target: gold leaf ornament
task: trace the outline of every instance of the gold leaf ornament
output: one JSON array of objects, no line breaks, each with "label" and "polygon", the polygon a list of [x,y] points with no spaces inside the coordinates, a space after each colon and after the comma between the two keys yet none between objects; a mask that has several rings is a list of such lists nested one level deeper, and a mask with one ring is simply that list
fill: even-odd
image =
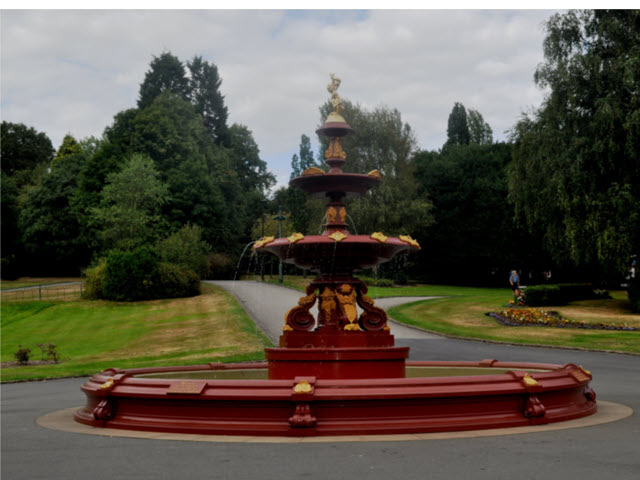
[{"label": "gold leaf ornament", "polygon": [[337,242],[339,242],[343,240],[349,236],[339,231],[337,231],[330,235],[328,237]]},{"label": "gold leaf ornament", "polygon": [[380,172],[376,169],[373,170],[367,173],[367,176],[370,176],[378,179],[379,180],[383,179],[382,178],[382,176]]},{"label": "gold leaf ornament", "polygon": [[400,234],[399,239],[404,242],[419,249],[421,249],[419,243],[410,236],[408,235],[401,235]]},{"label": "gold leaf ornament", "polygon": [[276,237],[272,236],[269,236],[255,242],[252,248],[252,251],[262,247],[274,241]]},{"label": "gold leaf ornament", "polygon": [[111,388],[114,384],[114,380],[113,377],[110,377],[105,383],[100,386],[100,389],[107,389]]},{"label": "gold leaf ornament", "polygon": [[304,380],[295,385],[294,390],[295,393],[311,393],[312,391],[312,387],[308,381]]},{"label": "gold leaf ornament", "polygon": [[287,237],[288,241],[293,244],[300,240],[304,239],[304,235],[301,233],[293,233],[291,236]]},{"label": "gold leaf ornament", "polygon": [[523,376],[522,381],[525,385],[530,386],[537,386],[538,384],[538,382],[532,377],[531,377],[528,373]]},{"label": "gold leaf ornament", "polygon": [[325,172],[321,169],[317,167],[310,167],[308,168],[302,172],[302,176],[319,175],[323,175]]},{"label": "gold leaf ornament", "polygon": [[388,237],[383,234],[384,233],[378,232],[374,232],[376,233],[371,234],[370,238],[379,241],[380,243],[384,243],[386,242]]}]

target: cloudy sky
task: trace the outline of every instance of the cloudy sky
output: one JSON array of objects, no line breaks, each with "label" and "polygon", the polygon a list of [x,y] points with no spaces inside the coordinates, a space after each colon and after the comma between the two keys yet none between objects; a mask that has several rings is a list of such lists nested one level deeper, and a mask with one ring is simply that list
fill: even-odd
[{"label": "cloudy sky", "polygon": [[67,132],[78,138],[100,135],[118,111],[135,106],[139,87],[153,57],[167,50],[185,61],[197,54],[218,65],[230,120],[248,126],[261,150],[261,155],[282,184],[288,180],[291,156],[297,151],[301,133],[315,138],[314,131],[320,123],[318,108],[328,97],[329,72],[333,72],[342,80],[339,95],[367,107],[382,105],[398,109],[415,132],[421,149],[439,149],[446,139],[447,118],[455,101],[479,111],[494,130],[494,137],[501,140],[523,111],[540,104],[544,94],[533,83],[534,68],[542,61],[543,22],[554,12],[545,10],[279,10],[4,10],[1,14],[1,120],[24,123],[48,134],[56,149]]}]

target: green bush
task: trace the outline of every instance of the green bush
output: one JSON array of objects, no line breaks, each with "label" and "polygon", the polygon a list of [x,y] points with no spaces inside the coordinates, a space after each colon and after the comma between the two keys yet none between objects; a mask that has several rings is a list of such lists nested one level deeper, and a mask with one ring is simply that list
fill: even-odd
[{"label": "green bush", "polygon": [[93,300],[103,298],[103,282],[106,263],[105,259],[101,259],[96,266],[85,269],[83,273],[85,278],[82,295],[84,298]]},{"label": "green bush", "polygon": [[213,253],[208,256],[208,274],[207,278],[214,279],[233,279],[236,265],[234,261],[227,255],[223,253]]},{"label": "green bush", "polygon": [[194,296],[200,294],[200,278],[193,270],[184,268],[173,264],[159,261],[159,256],[154,249],[147,247],[141,247],[131,252],[115,250],[111,251],[108,257],[96,266],[85,271],[86,279],[84,292],[85,298],[94,299],[98,298],[119,301],[131,301]]},{"label": "green bush", "polygon": [[102,284],[103,288],[103,298],[116,301],[132,301],[159,298],[153,288],[153,281],[158,275],[159,254],[154,249],[144,246],[131,251],[112,250],[107,257]]},{"label": "green bush", "polygon": [[530,306],[553,305],[560,305],[566,303],[562,299],[560,288],[558,285],[539,285],[535,286],[530,286],[525,289],[526,300],[526,304]]},{"label": "green bush", "polygon": [[154,281],[155,292],[159,295],[157,298],[174,298],[194,296],[201,294],[200,282],[200,278],[193,270],[181,268],[177,265],[162,262],[158,264],[157,277]]},{"label": "green bush", "polygon": [[372,287],[393,287],[394,283],[393,280],[384,278],[379,278],[364,276],[358,276],[358,278],[364,282],[367,286]]},{"label": "green bush", "polygon": [[207,275],[209,268],[207,255],[210,250],[210,246],[206,242],[202,240],[202,231],[199,226],[187,224],[178,231],[167,237],[161,240],[157,244],[157,249],[161,259],[164,262],[177,265],[183,269],[188,269],[192,270],[202,278]]},{"label": "green bush", "polygon": [[31,350],[28,348],[23,348],[22,345],[19,345],[19,349],[14,353],[14,356],[19,364],[21,365],[25,365],[29,363],[29,361],[31,354]]},{"label": "green bush", "polygon": [[640,280],[636,279],[635,281],[631,281],[627,291],[630,302],[630,308],[633,313],[640,313]]},{"label": "green bush", "polygon": [[588,284],[561,284],[559,285],[539,285],[527,287],[525,291],[526,297],[526,304],[530,306],[553,305],[563,305],[573,301],[594,299],[601,298],[611,298],[606,290],[594,290],[593,286]]}]

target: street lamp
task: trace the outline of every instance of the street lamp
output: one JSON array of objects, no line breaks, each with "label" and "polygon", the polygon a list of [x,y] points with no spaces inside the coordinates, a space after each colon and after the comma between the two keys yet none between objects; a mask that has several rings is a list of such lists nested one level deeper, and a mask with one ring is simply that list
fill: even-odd
[{"label": "street lamp", "polygon": [[[273,217],[273,219],[278,221],[279,227],[279,231],[278,229],[279,234],[279,238],[282,238],[282,221],[286,220],[286,215],[285,217],[282,213],[282,207],[283,206],[279,205],[279,213],[277,216]],[[281,258],[279,261],[279,283],[282,284],[283,282],[283,263]]]}]

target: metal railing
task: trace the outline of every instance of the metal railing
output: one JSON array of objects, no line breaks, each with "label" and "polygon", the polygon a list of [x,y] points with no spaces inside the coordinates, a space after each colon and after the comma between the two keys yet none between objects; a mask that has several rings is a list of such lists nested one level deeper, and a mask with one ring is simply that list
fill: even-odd
[{"label": "metal railing", "polygon": [[81,297],[83,290],[83,282],[69,282],[60,284],[42,285],[2,290],[0,292],[0,297],[3,302],[8,301],[29,301],[56,300],[73,300]]}]

